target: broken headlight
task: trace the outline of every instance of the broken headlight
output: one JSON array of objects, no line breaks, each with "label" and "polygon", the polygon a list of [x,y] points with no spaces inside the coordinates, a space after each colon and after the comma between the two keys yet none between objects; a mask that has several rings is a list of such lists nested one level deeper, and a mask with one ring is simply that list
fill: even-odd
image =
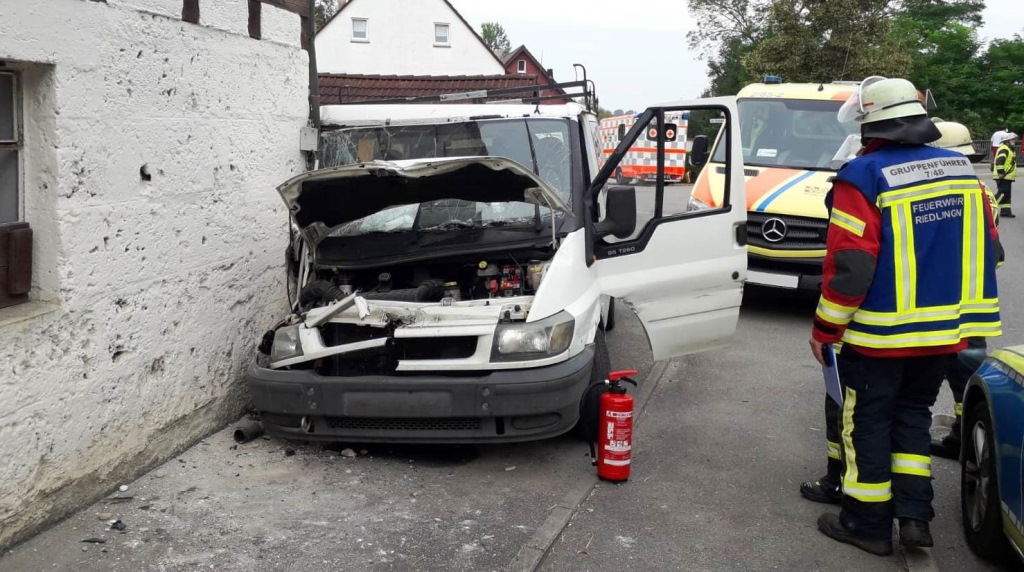
[{"label": "broken headlight", "polygon": [[270,361],[273,363],[303,355],[303,351],[301,346],[299,329],[301,324],[290,325],[279,329],[275,332]]},{"label": "broken headlight", "polygon": [[495,361],[520,361],[545,358],[560,354],[568,349],[573,337],[575,319],[569,312],[562,311],[548,318],[531,323],[519,322],[501,323],[496,327],[491,359]]}]

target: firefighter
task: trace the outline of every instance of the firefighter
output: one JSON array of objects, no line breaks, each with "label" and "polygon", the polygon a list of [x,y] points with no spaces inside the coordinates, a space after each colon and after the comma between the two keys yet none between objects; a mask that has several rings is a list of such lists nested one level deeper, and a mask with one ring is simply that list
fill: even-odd
[{"label": "firefighter", "polygon": [[879,556],[892,554],[892,518],[899,518],[899,541],[905,546],[933,546],[929,523],[933,516],[929,448],[930,408],[935,402],[947,364],[972,336],[987,337],[1001,334],[995,276],[995,229],[982,187],[969,160],[960,154],[926,145],[940,138],[940,132],[928,118],[915,87],[905,80],[869,77],[840,109],[839,121],[860,123],[864,151],[840,170],[835,179],[821,295],[810,340],[813,355],[821,364],[823,344],[844,343],[836,361],[845,387],[842,417],[841,447],[844,464],[840,515],[825,513],[817,521],[821,533]]},{"label": "firefighter", "polygon": [[993,174],[997,187],[997,198],[1000,204],[1001,216],[1007,218],[1015,218],[1011,208],[1011,187],[1016,175],[1016,154],[1011,144],[1017,137],[1016,133],[1009,132],[1003,135],[1001,144],[997,149],[993,163]]},{"label": "firefighter", "polygon": [[[941,439],[931,442],[931,455],[951,459],[959,459],[962,438],[961,433],[962,402],[966,385],[970,377],[983,362],[987,354],[987,345],[985,337],[970,337],[968,341],[968,347],[957,353],[956,359],[950,362],[945,372],[945,377],[954,398],[954,420],[948,434]],[[969,130],[960,123],[936,120],[936,125],[942,135],[933,145],[940,148],[948,149],[968,155],[975,153]],[[984,186],[989,204],[995,224],[998,228],[999,206],[996,198],[989,188]],[[997,241],[998,265],[1002,263],[1003,249]]]}]

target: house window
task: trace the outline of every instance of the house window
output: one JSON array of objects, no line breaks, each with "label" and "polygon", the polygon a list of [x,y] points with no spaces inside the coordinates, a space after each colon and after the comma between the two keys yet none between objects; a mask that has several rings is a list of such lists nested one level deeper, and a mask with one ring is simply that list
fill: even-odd
[{"label": "house window", "polygon": [[434,46],[450,46],[450,38],[449,34],[450,30],[449,24],[445,23],[434,23]]},{"label": "house window", "polygon": [[20,131],[19,89],[18,76],[10,72],[0,72],[0,224],[21,221],[20,196],[20,178],[19,167],[21,162],[22,142]]},{"label": "house window", "polygon": [[517,67],[518,73],[523,74],[525,74],[527,70],[526,64],[526,60],[522,59],[518,60]]},{"label": "house window", "polygon": [[353,41],[368,41],[367,28],[368,20],[363,18],[352,18],[352,37]]}]

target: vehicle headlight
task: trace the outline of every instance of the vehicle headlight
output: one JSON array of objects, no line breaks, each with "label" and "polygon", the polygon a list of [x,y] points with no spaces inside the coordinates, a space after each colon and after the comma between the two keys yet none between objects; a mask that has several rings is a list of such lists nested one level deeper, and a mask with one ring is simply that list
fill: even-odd
[{"label": "vehicle headlight", "polygon": [[568,349],[573,337],[575,320],[568,312],[563,311],[548,318],[532,323],[521,322],[500,324],[496,327],[492,352],[492,361],[520,361],[545,358],[560,354]]},{"label": "vehicle headlight", "polygon": [[299,329],[301,325],[297,324],[296,325],[286,326],[279,329],[275,332],[270,361],[273,363],[292,358],[302,356],[303,352],[299,336]]},{"label": "vehicle headlight", "polygon": [[711,206],[697,198],[691,195],[688,202],[687,208],[687,212],[692,212],[705,210],[713,208]]}]

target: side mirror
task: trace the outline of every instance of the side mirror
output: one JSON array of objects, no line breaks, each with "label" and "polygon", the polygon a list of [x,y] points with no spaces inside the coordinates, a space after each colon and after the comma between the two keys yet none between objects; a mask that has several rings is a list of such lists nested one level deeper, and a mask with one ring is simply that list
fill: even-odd
[{"label": "side mirror", "polygon": [[702,166],[708,159],[708,137],[705,135],[699,135],[694,138],[691,149],[689,152],[690,161],[693,166]]},{"label": "side mirror", "polygon": [[625,239],[632,235],[636,227],[636,195],[634,187],[624,186],[613,186],[607,189],[606,198],[605,219],[595,224],[595,230],[599,236],[613,235],[618,238]]},{"label": "side mirror", "polygon": [[624,124],[620,124],[618,125],[617,134],[618,140],[622,140],[625,136],[626,132],[626,128]]}]

